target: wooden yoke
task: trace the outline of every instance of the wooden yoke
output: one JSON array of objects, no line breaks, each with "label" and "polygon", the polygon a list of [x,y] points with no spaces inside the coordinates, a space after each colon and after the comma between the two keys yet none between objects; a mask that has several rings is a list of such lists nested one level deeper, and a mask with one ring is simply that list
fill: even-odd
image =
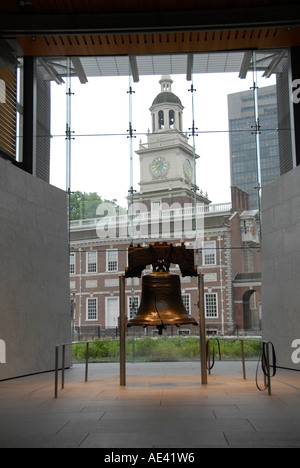
[{"label": "wooden yoke", "polygon": [[151,244],[147,247],[142,247],[139,245],[136,247],[133,246],[128,249],[128,267],[125,271],[125,277],[128,278],[136,277],[140,278],[147,265],[153,265],[154,271],[163,264],[166,270],[169,271],[170,264],[175,264],[179,265],[182,277],[189,276],[197,276],[197,268],[194,263],[194,249],[187,249],[184,244],[174,247],[173,244],[169,244],[166,242],[157,243]]}]

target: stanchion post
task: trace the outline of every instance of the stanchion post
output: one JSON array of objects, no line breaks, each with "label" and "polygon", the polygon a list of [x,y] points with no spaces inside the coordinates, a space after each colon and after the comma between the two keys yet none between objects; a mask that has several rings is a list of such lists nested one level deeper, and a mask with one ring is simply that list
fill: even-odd
[{"label": "stanchion post", "polygon": [[246,376],[245,361],[244,345],[244,341],[242,339],[241,342],[241,347],[242,361],[243,375],[243,379],[246,380]]},{"label": "stanchion post", "polygon": [[204,292],[204,274],[200,273],[198,275],[198,283],[199,305],[200,331],[200,346],[201,368],[201,372],[202,384],[207,384],[207,367],[206,344],[206,336],[205,315]]},{"label": "stanchion post", "polygon": [[89,354],[89,344],[87,341],[86,346],[86,358],[85,375],[85,382],[89,381],[88,380],[88,370]]},{"label": "stanchion post", "polygon": [[58,360],[59,350],[58,346],[56,346],[55,351],[55,389],[54,396],[56,400],[58,396]]},{"label": "stanchion post", "polygon": [[66,347],[64,344],[62,347],[62,377],[61,388],[64,389],[65,383],[65,353]]},{"label": "stanchion post", "polygon": [[125,312],[126,311],[125,304],[125,275],[120,275],[119,278],[120,305],[120,386],[126,386],[126,353],[125,332],[125,323],[126,319]]},{"label": "stanchion post", "polygon": [[266,345],[266,352],[267,370],[267,381],[268,391],[268,395],[271,396],[271,379],[270,364],[270,360],[269,345],[269,341]]}]

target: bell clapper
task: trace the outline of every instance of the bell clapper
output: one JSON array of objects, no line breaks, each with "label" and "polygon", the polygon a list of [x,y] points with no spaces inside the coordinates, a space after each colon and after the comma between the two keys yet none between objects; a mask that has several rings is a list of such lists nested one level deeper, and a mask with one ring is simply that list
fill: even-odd
[{"label": "bell clapper", "polygon": [[162,337],[163,331],[166,327],[162,326],[161,326],[157,326],[158,332],[160,337],[161,335]]}]

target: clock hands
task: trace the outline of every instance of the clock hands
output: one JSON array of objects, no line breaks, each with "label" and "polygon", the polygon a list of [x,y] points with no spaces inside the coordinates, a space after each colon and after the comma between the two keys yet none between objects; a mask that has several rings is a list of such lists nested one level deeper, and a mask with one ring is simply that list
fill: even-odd
[{"label": "clock hands", "polygon": [[162,158],[158,158],[154,160],[152,165],[152,169],[155,174],[156,175],[160,175],[166,171],[168,166],[167,167],[167,162]]}]

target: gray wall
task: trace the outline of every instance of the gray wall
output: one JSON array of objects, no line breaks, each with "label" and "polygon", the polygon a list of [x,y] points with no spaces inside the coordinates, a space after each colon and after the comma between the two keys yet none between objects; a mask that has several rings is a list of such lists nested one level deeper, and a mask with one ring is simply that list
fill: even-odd
[{"label": "gray wall", "polygon": [[[277,356],[279,366],[300,370],[300,351],[296,352],[300,347],[300,166],[263,188],[262,205],[262,276],[263,338],[273,342]],[[296,348],[292,348],[292,344],[295,340],[299,340],[299,344],[295,343]],[[295,361],[293,363],[292,354]]]},{"label": "gray wall", "polygon": [[0,336],[1,344],[5,343],[6,351],[6,362],[0,364],[0,380],[54,369],[55,344],[71,341],[69,295],[67,211],[66,194],[59,190],[13,166],[10,162],[0,160]]}]

